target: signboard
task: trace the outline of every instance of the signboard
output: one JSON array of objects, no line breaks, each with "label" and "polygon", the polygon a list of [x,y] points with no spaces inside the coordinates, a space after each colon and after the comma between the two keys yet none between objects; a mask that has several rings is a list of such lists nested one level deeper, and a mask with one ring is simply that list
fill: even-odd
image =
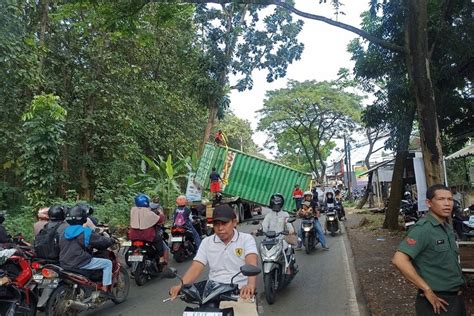
[{"label": "signboard", "polygon": [[196,183],[195,182],[195,173],[190,172],[189,174],[188,172],[188,181],[185,195],[186,195],[187,200],[192,202],[197,201],[201,201],[202,197],[202,190],[200,186]]},{"label": "signboard", "polygon": [[360,175],[362,174],[368,170],[366,166],[354,166],[354,172],[356,177],[357,183],[357,185],[366,185],[368,181],[368,175],[366,174],[362,176]]}]

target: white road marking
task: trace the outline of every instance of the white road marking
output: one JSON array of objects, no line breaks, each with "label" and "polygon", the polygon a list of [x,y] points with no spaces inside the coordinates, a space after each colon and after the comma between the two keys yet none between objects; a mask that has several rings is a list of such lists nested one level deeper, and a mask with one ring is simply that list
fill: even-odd
[{"label": "white road marking", "polygon": [[[345,240],[344,235],[342,239],[343,258],[344,266],[345,278],[348,284],[349,290],[348,288],[349,303],[348,301],[349,307],[349,315],[354,316],[360,316],[359,306],[358,305],[356,297],[354,283],[353,281],[348,258],[347,254],[347,250],[345,244]],[[344,231],[346,231],[345,228]]]}]

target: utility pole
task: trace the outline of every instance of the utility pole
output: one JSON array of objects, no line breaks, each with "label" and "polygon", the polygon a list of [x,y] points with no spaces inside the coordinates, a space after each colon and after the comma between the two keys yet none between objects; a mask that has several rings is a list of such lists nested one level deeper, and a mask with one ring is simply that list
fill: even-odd
[{"label": "utility pole", "polygon": [[350,157],[350,151],[348,147],[348,144],[346,139],[346,135],[344,135],[344,151],[345,159],[344,157],[345,169],[346,177],[347,181],[348,191],[348,198],[350,199],[352,198],[351,179]]}]

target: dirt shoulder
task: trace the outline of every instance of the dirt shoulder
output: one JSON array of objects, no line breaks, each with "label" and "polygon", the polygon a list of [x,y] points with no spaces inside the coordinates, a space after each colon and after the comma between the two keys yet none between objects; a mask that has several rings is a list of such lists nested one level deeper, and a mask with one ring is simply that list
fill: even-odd
[{"label": "dirt shoulder", "polygon": [[[417,290],[414,286],[407,282],[400,272],[394,268],[390,261],[404,235],[404,232],[391,232],[381,228],[384,218],[384,214],[354,213],[349,212],[348,219],[345,223],[353,254],[355,266],[361,287],[367,301],[369,310],[372,315],[415,315],[414,308],[414,301]],[[468,315],[474,316],[474,283],[470,280],[468,289],[464,294],[468,308]]]}]

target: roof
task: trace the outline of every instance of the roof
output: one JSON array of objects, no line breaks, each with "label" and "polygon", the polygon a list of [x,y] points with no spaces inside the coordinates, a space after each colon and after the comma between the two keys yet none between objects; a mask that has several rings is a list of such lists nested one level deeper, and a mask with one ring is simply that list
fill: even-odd
[{"label": "roof", "polygon": [[473,143],[454,153],[450,155],[445,158],[447,160],[460,158],[474,155],[474,143]]},{"label": "roof", "polygon": [[373,166],[369,169],[363,173],[362,173],[358,176],[362,176],[370,173],[378,169],[379,168],[384,166],[394,161],[395,159],[394,157],[393,159],[387,160],[377,164]]}]

